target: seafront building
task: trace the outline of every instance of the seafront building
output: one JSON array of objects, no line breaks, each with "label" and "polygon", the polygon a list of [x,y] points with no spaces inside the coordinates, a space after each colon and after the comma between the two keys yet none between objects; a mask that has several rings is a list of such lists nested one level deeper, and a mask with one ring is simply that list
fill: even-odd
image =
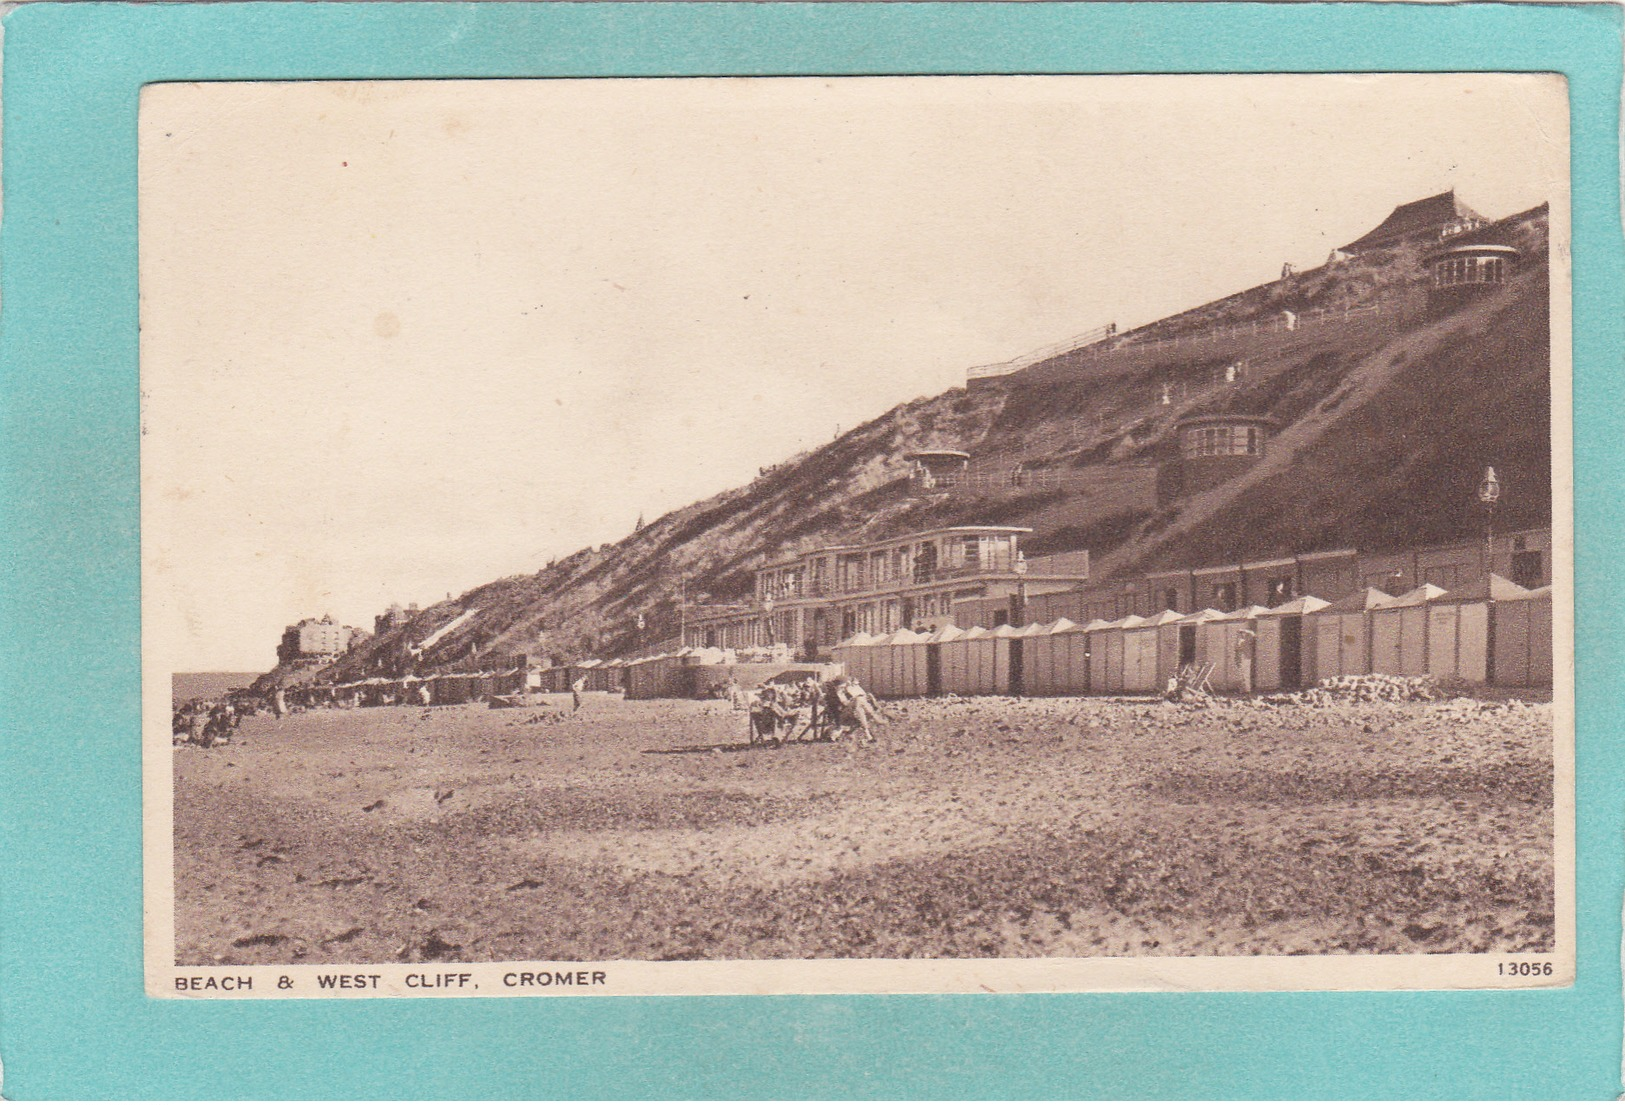
[{"label": "seafront building", "polygon": [[786,643],[805,658],[824,654],[837,642],[858,632],[887,633],[901,628],[928,629],[952,623],[954,604],[975,600],[1002,604],[1006,619],[1020,619],[1022,605],[1034,596],[1076,588],[1089,580],[1088,552],[1027,558],[1018,547],[1021,536],[1032,532],[1028,527],[985,525],[943,527],[873,542],[828,546],[767,564],[757,571],[752,602],[718,607],[694,607],[685,615],[684,646],[718,648],[760,648]]}]

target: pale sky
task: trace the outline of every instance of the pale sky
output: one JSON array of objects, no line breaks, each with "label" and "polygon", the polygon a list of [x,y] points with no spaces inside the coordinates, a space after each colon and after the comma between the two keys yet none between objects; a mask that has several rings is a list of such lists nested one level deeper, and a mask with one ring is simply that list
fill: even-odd
[{"label": "pale sky", "polygon": [[429,603],[501,576],[529,571],[705,496],[910,399],[962,384],[966,367],[1010,359],[1113,320],[1125,329],[1277,277],[1284,260],[1308,268],[1382,219],[1394,205],[1448,189],[1491,218],[1567,197],[1567,96],[1555,77],[1444,76],[911,78],[421,82],[159,85],[144,90],[141,124],[144,614],[150,658],[172,670],[264,670],[284,624],[324,613],[365,628],[391,601]]}]

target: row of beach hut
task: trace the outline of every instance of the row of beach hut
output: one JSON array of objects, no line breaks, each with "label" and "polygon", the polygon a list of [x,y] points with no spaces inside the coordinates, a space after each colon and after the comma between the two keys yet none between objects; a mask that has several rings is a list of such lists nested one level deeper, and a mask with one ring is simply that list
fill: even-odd
[{"label": "row of beach hut", "polygon": [[1040,695],[1157,693],[1186,665],[1208,669],[1209,686],[1220,692],[1270,691],[1308,686],[1328,677],[1365,674],[1425,675],[1515,686],[1552,684],[1552,602],[1550,586],[1530,591],[1495,575],[1486,583],[1452,592],[1428,584],[1395,597],[1370,588],[1332,604],[1306,595],[1271,609],[1253,606],[1227,613],[1209,609],[1187,614],[1171,611],[1078,625],[1064,618],[1049,624],[962,629],[950,626],[928,634],[902,630],[879,638],[860,633],[834,647],[834,658],[874,693],[883,697],[996,694]]}]

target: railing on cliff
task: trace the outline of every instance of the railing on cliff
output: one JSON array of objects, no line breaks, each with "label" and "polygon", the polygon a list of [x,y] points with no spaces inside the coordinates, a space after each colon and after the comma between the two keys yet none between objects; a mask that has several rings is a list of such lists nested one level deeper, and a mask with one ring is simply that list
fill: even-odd
[{"label": "railing on cliff", "polygon": [[1011,374],[1051,358],[1108,342],[1117,337],[1116,323],[1107,323],[1062,342],[1056,343],[1006,362],[975,367],[967,369],[967,380],[994,378]]}]

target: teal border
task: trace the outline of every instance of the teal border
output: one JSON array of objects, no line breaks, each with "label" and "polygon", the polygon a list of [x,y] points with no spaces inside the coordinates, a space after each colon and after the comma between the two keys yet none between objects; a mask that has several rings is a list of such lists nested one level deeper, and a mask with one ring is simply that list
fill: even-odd
[{"label": "teal border", "polygon": [[[1620,928],[1625,792],[1619,739],[1623,606],[1610,564],[1620,540],[1622,273],[1618,179],[1621,10],[1613,5],[1200,4],[604,5],[254,3],[191,6],[25,5],[4,21],[4,221],[0,233],[0,698],[3,855],[0,871],[0,1047],[7,1097],[1160,1097],[1613,1097],[1621,1088]],[[1387,994],[1222,994],[194,1003],[145,999],[141,979],[135,113],[142,83],[173,79],[1215,71],[1512,70],[1566,72],[1572,88],[1579,724],[1579,984],[1560,991]]]}]

